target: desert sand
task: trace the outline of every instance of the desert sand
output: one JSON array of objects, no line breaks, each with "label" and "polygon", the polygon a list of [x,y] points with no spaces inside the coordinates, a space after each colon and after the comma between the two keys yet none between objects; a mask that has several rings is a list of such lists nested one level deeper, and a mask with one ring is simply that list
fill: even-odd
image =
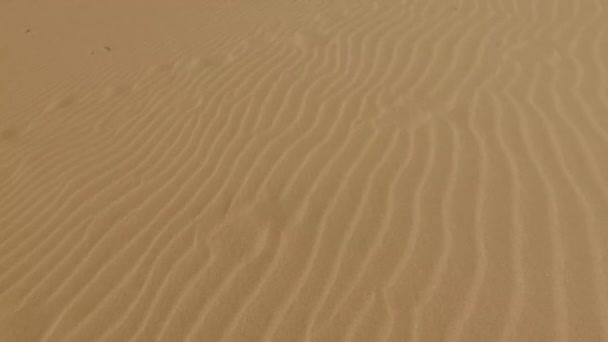
[{"label": "desert sand", "polygon": [[88,342],[93,341],[328,341],[608,341],[608,3],[601,0],[368,0],[252,0],[8,0],[0,2],[0,341]]}]

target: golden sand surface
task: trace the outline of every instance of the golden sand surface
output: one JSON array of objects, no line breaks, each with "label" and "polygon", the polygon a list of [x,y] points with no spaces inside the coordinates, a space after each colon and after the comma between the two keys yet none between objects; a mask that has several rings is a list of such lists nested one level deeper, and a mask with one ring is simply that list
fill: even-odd
[{"label": "golden sand surface", "polygon": [[0,2],[0,342],[189,341],[215,342],[464,341],[608,341],[608,2],[599,0],[103,0],[5,0]]}]

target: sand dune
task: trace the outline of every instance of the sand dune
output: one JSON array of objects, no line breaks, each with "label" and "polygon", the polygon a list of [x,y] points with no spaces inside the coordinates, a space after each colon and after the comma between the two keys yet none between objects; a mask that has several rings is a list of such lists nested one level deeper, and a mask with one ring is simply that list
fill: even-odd
[{"label": "sand dune", "polygon": [[492,0],[264,1],[222,0],[151,1],[25,0],[0,3],[0,341],[608,341],[608,8],[601,0],[555,1]]}]

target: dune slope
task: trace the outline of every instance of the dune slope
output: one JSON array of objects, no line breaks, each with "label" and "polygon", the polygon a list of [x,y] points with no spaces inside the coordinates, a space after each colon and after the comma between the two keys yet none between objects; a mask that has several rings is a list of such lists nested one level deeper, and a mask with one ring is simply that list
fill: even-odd
[{"label": "dune slope", "polygon": [[0,341],[608,341],[608,5],[600,0],[568,1],[491,0],[263,1],[226,0],[172,1],[9,0],[0,4]]}]

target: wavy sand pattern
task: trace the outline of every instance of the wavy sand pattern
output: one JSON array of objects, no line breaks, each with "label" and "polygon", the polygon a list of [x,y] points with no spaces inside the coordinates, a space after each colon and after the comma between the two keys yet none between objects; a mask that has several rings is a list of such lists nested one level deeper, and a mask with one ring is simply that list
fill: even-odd
[{"label": "wavy sand pattern", "polygon": [[150,1],[28,0],[0,3],[0,341],[608,341],[608,4],[600,0],[566,1],[491,0],[265,1],[223,0]]}]

